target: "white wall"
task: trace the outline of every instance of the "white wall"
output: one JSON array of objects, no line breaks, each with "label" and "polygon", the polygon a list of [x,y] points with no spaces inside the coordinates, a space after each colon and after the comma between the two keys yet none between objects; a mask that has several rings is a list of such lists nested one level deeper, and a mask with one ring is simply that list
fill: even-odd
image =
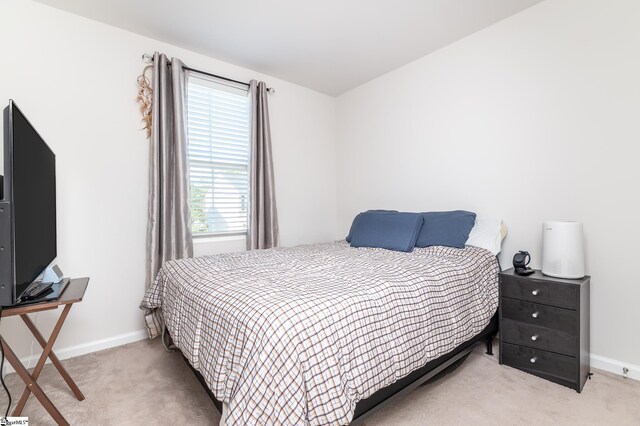
[{"label": "white wall", "polygon": [[[282,246],[332,240],[336,233],[335,99],[299,86],[29,1],[3,0],[0,4],[0,38],[3,42],[0,58],[0,100],[4,106],[12,97],[57,154],[58,226],[58,263],[67,276],[90,276],[91,280],[85,301],[73,308],[56,346],[62,354],[76,354],[94,346],[83,346],[100,339],[103,346],[140,337],[143,328],[142,313],[138,308],[144,290],[148,177],[148,144],[141,129],[140,114],[136,100],[136,78],[142,70],[141,54],[157,50],[181,59],[190,66],[245,81],[254,78],[264,80],[278,92],[269,98]],[[17,317],[2,320],[3,334],[21,356],[28,354],[30,340],[24,325]],[[196,254],[242,249],[244,241],[224,241],[217,244],[196,245]],[[49,333],[57,314],[41,313],[37,324]]]},{"label": "white wall", "polygon": [[592,276],[591,311],[592,353],[640,366],[640,275],[634,272],[639,253],[640,166],[640,1],[549,0],[338,97],[338,230],[345,235],[355,213],[368,208],[393,208],[411,210],[470,209],[483,216],[502,216],[509,229],[502,256],[502,265],[508,267],[514,252],[524,248],[532,253],[534,267],[540,265],[542,220],[577,220],[584,223],[589,272]]},{"label": "white wall", "polygon": [[[502,263],[507,266],[514,251],[528,248],[539,267],[541,221],[548,219],[570,219],[584,221],[587,242],[588,266],[592,279],[592,352],[639,366],[640,282],[633,272],[640,231],[633,223],[640,203],[638,158],[640,129],[640,3],[633,0],[549,0],[343,95],[337,100],[310,90],[131,33],[25,0],[0,1],[0,39],[4,40],[0,58],[0,101],[15,99],[58,156],[59,263],[68,276],[92,276],[86,300],[73,309],[58,342],[59,352],[69,354],[141,336],[142,322],[138,305],[143,293],[147,196],[147,143],[140,129],[135,80],[142,68],[140,53],[158,50],[182,59],[189,65],[243,80],[262,78],[278,92],[270,101],[282,245],[331,240],[337,235],[345,235],[353,215],[359,210],[380,207],[420,210],[467,208],[486,216],[502,216],[509,227]],[[14,344],[20,356],[27,354],[30,342],[19,319],[2,320],[3,335]],[[196,245],[196,255],[242,249],[243,242],[230,240]],[[39,314],[38,325],[50,332],[55,314]]]}]

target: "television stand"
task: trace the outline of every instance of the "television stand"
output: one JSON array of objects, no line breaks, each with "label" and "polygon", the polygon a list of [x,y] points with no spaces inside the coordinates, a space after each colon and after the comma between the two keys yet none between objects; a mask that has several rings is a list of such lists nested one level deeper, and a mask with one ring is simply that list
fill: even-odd
[{"label": "television stand", "polygon": [[[12,414],[15,418],[20,415],[31,393],[33,394],[58,425],[70,425],[37,383],[38,378],[48,357],[79,401],[85,400],[84,396],[69,374],[62,365],[52,349],[70,310],[74,304],[82,301],[88,285],[89,278],[70,279],[70,281],[58,299],[44,302],[9,307],[2,310],[2,317],[7,317],[19,315],[43,349],[42,353],[31,375],[22,364],[7,342],[0,335],[0,340],[6,359],[13,367],[26,386]],[[63,306],[62,312],[48,340],[45,339],[28,316],[29,313],[58,309],[59,306]]]}]

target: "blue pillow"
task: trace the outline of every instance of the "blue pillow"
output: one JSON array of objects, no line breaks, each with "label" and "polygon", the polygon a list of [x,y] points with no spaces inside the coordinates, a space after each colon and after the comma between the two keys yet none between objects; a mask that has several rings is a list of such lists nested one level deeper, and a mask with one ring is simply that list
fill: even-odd
[{"label": "blue pillow", "polygon": [[457,211],[433,212],[421,213],[424,219],[424,223],[416,242],[416,247],[445,246],[459,248],[463,248],[475,223],[476,214],[468,211],[456,210]]},{"label": "blue pillow", "polygon": [[[363,213],[362,212],[355,216],[355,217],[352,223],[349,233],[346,238],[346,241],[349,242],[351,241],[352,234],[357,222],[359,218]],[[399,212],[396,210],[389,210],[375,209],[373,210],[368,210],[365,212],[389,213],[395,213]]]},{"label": "blue pillow", "polygon": [[417,213],[370,212],[360,213],[358,220],[354,224],[350,242],[352,247],[370,247],[381,248],[398,251],[409,252],[413,250],[417,238],[423,223],[423,218],[421,214]]}]

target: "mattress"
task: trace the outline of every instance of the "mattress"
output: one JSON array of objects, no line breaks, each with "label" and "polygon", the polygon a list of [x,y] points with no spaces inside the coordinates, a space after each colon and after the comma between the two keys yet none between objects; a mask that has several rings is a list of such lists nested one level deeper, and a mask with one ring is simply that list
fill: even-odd
[{"label": "mattress", "polygon": [[474,247],[461,249],[442,247],[418,248],[409,253],[370,248],[353,248],[343,241],[201,257],[167,262],[144,297],[141,307],[149,312],[159,308],[174,342],[195,369],[201,373],[213,394],[225,405],[224,419],[225,425],[296,425],[349,424],[357,403],[475,336],[488,324],[498,305],[498,262],[488,250]]}]

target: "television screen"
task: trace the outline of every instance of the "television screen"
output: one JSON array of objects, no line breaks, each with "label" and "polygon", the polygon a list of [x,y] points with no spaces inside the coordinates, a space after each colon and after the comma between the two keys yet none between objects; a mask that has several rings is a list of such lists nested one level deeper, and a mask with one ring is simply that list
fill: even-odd
[{"label": "television screen", "polygon": [[14,228],[15,297],[19,296],[55,258],[57,254],[56,229],[56,204],[55,155],[17,107],[12,102],[11,107],[12,144],[11,187],[10,200],[12,204]]}]

